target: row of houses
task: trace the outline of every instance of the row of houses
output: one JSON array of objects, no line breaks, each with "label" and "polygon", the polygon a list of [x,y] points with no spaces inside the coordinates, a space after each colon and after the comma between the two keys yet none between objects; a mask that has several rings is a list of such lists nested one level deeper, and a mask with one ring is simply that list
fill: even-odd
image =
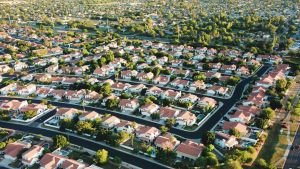
[{"label": "row of houses", "polygon": [[258,81],[252,90],[252,92],[247,99],[243,101],[241,105],[234,109],[233,113],[227,115],[228,120],[224,121],[221,121],[221,127],[217,133],[216,131],[217,137],[215,143],[222,148],[226,148],[229,149],[239,145],[238,139],[234,136],[229,135],[230,130],[234,129],[240,133],[241,137],[239,140],[245,140],[251,142],[256,145],[257,139],[252,138],[248,137],[253,134],[253,128],[248,125],[251,120],[259,116],[261,111],[267,104],[267,99],[266,92],[268,88],[275,85],[277,80],[282,79],[280,78],[285,78],[289,68],[288,65],[280,64],[276,68],[265,75]]},{"label": "row of houses", "polygon": [[[163,149],[167,149],[176,150],[178,157],[182,158],[186,158],[196,160],[200,156],[202,151],[204,147],[202,144],[197,143],[190,140],[180,143],[171,133],[167,133],[162,135],[160,130],[154,127],[146,126],[138,124],[136,125],[132,125],[132,122],[120,119],[115,116],[103,116],[95,112],[84,112],[79,115],[79,120],[94,120],[97,118],[101,117],[101,123],[102,127],[117,131],[118,132],[124,131],[130,133],[134,133],[136,138],[140,141],[145,142],[149,144],[154,144],[158,148]],[[56,113],[54,117],[61,120],[67,118],[73,119],[79,112],[79,110],[72,108],[59,108]]]}]

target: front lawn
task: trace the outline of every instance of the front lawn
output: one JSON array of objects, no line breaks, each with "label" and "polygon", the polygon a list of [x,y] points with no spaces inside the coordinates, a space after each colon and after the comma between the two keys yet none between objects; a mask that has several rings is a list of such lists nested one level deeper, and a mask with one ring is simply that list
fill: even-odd
[{"label": "front lawn", "polygon": [[83,162],[88,164],[90,165],[94,163],[93,158],[93,157],[86,152],[73,151],[67,156],[71,159],[77,160],[79,159],[83,160]]}]

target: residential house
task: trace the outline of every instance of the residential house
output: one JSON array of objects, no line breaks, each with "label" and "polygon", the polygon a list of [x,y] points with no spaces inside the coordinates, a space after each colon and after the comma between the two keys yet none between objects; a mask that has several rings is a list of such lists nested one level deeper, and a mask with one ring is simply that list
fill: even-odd
[{"label": "residential house", "polygon": [[204,90],[206,87],[205,83],[201,80],[197,80],[197,81],[192,82],[189,87],[189,90],[193,92],[196,92],[198,90]]},{"label": "residential house", "polygon": [[40,169],[54,169],[60,167],[63,162],[66,158],[62,156],[52,153],[46,153],[41,159],[39,163],[40,163]]},{"label": "residential house", "polygon": [[142,90],[148,88],[143,84],[135,84],[137,85],[133,85],[129,88],[128,89],[129,92],[138,94],[142,92]]},{"label": "residential house", "polygon": [[20,153],[25,149],[27,149],[31,147],[31,145],[32,144],[19,141],[18,141],[11,143],[7,144],[7,145],[4,150],[3,153],[4,151],[4,158],[11,161],[15,161]]},{"label": "residential house", "polygon": [[46,98],[48,96],[52,89],[47,87],[39,87],[41,88],[37,88],[36,93],[38,97],[42,98]]},{"label": "residential house", "polygon": [[216,106],[217,102],[215,99],[207,97],[203,97],[199,99],[198,102],[198,106],[201,107],[207,107],[214,108]]},{"label": "residential house", "polygon": [[144,141],[148,143],[149,143],[153,142],[155,138],[159,136],[161,134],[160,130],[154,127],[147,126],[143,126],[139,128],[136,132],[136,138],[137,138],[142,141]]},{"label": "residential house", "polygon": [[51,73],[49,74],[53,74],[57,72],[59,68],[58,64],[53,64],[55,65],[50,65],[50,66],[46,68],[46,72]]},{"label": "residential house", "polygon": [[197,117],[195,116],[196,115],[188,111],[183,111],[179,113],[176,118],[176,122],[180,125],[185,126],[191,126],[195,124],[197,120]]},{"label": "residential house", "polygon": [[88,120],[93,121],[97,119],[97,118],[101,118],[103,116],[98,113],[94,111],[86,111],[84,112],[83,113],[79,115],[79,120],[82,121]]},{"label": "residential house", "polygon": [[140,107],[139,109],[142,115],[148,116],[148,117],[152,114],[157,112],[159,108],[159,106],[153,103],[146,103],[146,104]]},{"label": "residential house", "polygon": [[87,103],[96,103],[100,98],[100,94],[94,91],[88,91],[88,95],[87,93],[84,97],[84,102]]},{"label": "residential house", "polygon": [[33,146],[28,150],[26,152],[22,154],[22,163],[26,166],[31,166],[37,162],[39,161],[39,157],[43,155],[44,148],[42,146],[38,145],[35,145]]},{"label": "residential house", "polygon": [[165,85],[169,83],[170,79],[170,77],[168,76],[163,76],[161,75],[153,79],[153,83],[156,84],[161,85]]},{"label": "residential house", "polygon": [[29,67],[28,66],[27,64],[23,62],[17,61],[16,63],[15,61],[14,70],[17,72],[19,72]]},{"label": "residential house", "polygon": [[49,95],[52,96],[53,96],[54,99],[60,100],[65,96],[66,92],[66,90],[55,89],[51,91],[50,91]]},{"label": "residential house", "polygon": [[0,65],[0,73],[8,73],[11,69],[8,65]]},{"label": "residential house", "polygon": [[133,127],[132,122],[124,120],[125,121],[122,121],[115,126],[116,131],[119,132],[124,131],[128,133],[133,133],[135,130],[134,125]]},{"label": "residential house", "polygon": [[59,168],[68,169],[85,169],[86,167],[87,166],[83,163],[72,159],[68,159],[66,158],[62,163]]},{"label": "residential house", "polygon": [[121,95],[121,93],[127,89],[127,88],[131,86],[130,84],[118,82],[116,84],[115,82],[112,86],[111,84],[111,89],[113,90],[116,95]]},{"label": "residential house", "polygon": [[28,105],[28,103],[25,99],[25,101],[13,100],[9,100],[11,101],[4,101],[0,107],[0,108],[4,110],[8,110],[17,112],[21,110],[20,109]]},{"label": "residential house", "polygon": [[36,85],[34,84],[30,84],[26,86],[25,86],[18,90],[17,89],[17,94],[21,96],[27,96],[32,94],[36,92]]},{"label": "residential house", "polygon": [[160,114],[160,118],[164,120],[175,118],[177,117],[180,112],[180,111],[181,110],[170,107],[161,107],[158,112]]},{"label": "residential house", "polygon": [[248,123],[250,122],[251,118],[251,114],[249,113],[244,112],[240,111],[236,111],[233,115],[229,116],[229,121],[233,122]]},{"label": "residential house", "polygon": [[234,129],[238,131],[242,136],[246,135],[248,132],[247,126],[244,124],[238,122],[234,122],[224,121],[223,128],[223,130],[227,132],[228,134],[229,130]]},{"label": "residential house", "polygon": [[161,88],[154,86],[153,86],[146,91],[146,95],[151,95],[157,97],[162,96],[160,95],[164,92],[163,91]]},{"label": "residential house", "polygon": [[6,95],[10,93],[11,92],[15,91],[16,90],[18,85],[16,84],[18,83],[10,83],[10,84],[0,89],[0,93],[3,95]]},{"label": "residential house", "polygon": [[161,94],[161,98],[163,99],[174,100],[178,100],[181,95],[181,91],[176,91],[169,89],[167,90],[162,93]]},{"label": "residential house", "polygon": [[171,83],[170,81],[170,85],[177,88],[178,89],[183,89],[189,85],[189,81],[187,80],[182,79],[178,78],[176,79],[174,79]]},{"label": "residential house", "polygon": [[231,149],[239,144],[238,143],[238,142],[236,137],[234,136],[229,135],[224,133],[218,132],[215,133],[216,137],[214,143],[216,145],[222,148],[223,149]]},{"label": "residential house", "polygon": [[199,98],[195,95],[189,93],[185,93],[179,100],[181,102],[188,103],[186,102],[195,103],[198,99]]},{"label": "residential house", "polygon": [[181,143],[180,143],[176,149],[177,157],[180,158],[190,160],[195,160],[199,158],[205,146],[203,144],[194,142],[190,140],[187,140]]},{"label": "residential house", "polygon": [[138,73],[136,76],[139,81],[143,82],[147,82],[153,79],[154,75],[152,72],[145,73],[141,72],[142,73]]},{"label": "residential house", "polygon": [[179,142],[171,133],[166,133],[166,134],[159,136],[155,139],[154,145],[159,149],[166,150],[164,149],[174,150],[176,146],[178,146],[180,144],[180,140]]},{"label": "residential house", "polygon": [[139,103],[138,99],[121,99],[119,103],[119,108],[120,106],[121,111],[126,112],[132,112],[138,108],[139,107]]},{"label": "residential house", "polygon": [[210,87],[207,89],[207,94],[211,95],[215,95],[217,94],[222,95],[224,96],[225,94],[226,96],[229,89],[226,87],[214,85]]},{"label": "residential house", "polygon": [[124,70],[123,72],[122,70],[120,76],[122,79],[131,80],[132,77],[136,77],[138,73],[136,70]]},{"label": "residential house", "polygon": [[118,118],[114,116],[106,116],[108,117],[103,117],[102,122],[103,123],[101,123],[103,127],[108,128],[112,128],[114,127],[122,121]]},{"label": "residential house", "polygon": [[57,108],[56,115],[55,113],[55,118],[60,119],[60,120],[62,119],[69,118],[67,119],[72,119],[79,113],[77,109],[71,108],[65,108],[61,107],[63,108]]}]

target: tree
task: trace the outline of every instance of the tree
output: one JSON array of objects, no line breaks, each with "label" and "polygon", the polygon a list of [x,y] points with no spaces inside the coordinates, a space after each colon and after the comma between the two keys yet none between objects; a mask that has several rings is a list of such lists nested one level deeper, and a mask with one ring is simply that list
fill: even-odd
[{"label": "tree", "polygon": [[168,132],[169,128],[165,126],[161,126],[160,129],[163,134],[166,134],[164,133]]},{"label": "tree", "polygon": [[232,76],[228,79],[227,84],[233,86],[234,86],[240,81],[240,77],[236,76]]},{"label": "tree", "polygon": [[167,119],[166,122],[166,126],[170,128],[176,124],[176,119],[174,118],[169,118],[171,119]]},{"label": "tree", "polygon": [[214,133],[210,131],[207,131],[203,134],[202,139],[202,143],[205,145],[213,144],[215,139],[215,133]]},{"label": "tree", "polygon": [[4,142],[0,142],[0,148],[1,150],[5,148],[6,147],[6,143]]},{"label": "tree", "polygon": [[102,150],[98,150],[96,153],[94,160],[94,162],[101,165],[106,164],[109,160],[108,151],[104,149],[100,149]]},{"label": "tree", "polygon": [[205,167],[203,168],[207,167],[207,158],[203,156],[200,156],[195,162],[195,167]]},{"label": "tree", "polygon": [[112,161],[113,161],[114,164],[118,165],[119,169],[122,163],[122,159],[119,157],[115,156]]},{"label": "tree", "polygon": [[158,150],[157,154],[156,155],[156,159],[161,162],[168,165],[172,165],[170,166],[174,165],[176,158],[177,155],[176,152],[173,151],[169,149],[165,149],[163,150]]},{"label": "tree", "polygon": [[66,137],[62,135],[56,135],[53,139],[53,143],[55,148],[62,148],[67,146],[68,144],[69,146],[69,143]]},{"label": "tree", "polygon": [[260,113],[260,117],[264,119],[273,119],[271,118],[275,117],[275,111],[270,108],[267,108],[263,109],[264,110]]},{"label": "tree", "polygon": [[276,87],[277,91],[282,92],[280,91],[284,91],[285,87],[286,89],[287,83],[286,79],[283,78],[276,81]]},{"label": "tree", "polygon": [[229,130],[229,134],[235,136],[236,137],[240,137],[240,135],[241,135],[239,131],[234,128],[233,128]]},{"label": "tree", "polygon": [[267,128],[269,124],[269,120],[268,119],[264,119],[260,118],[256,120],[255,125],[257,127],[263,129]]},{"label": "tree", "polygon": [[37,112],[33,110],[28,110],[30,111],[26,111],[24,114],[23,119],[25,120],[30,119],[36,116],[37,114]]},{"label": "tree", "polygon": [[160,114],[158,113],[154,113],[149,116],[154,120],[156,120],[160,119]]},{"label": "tree", "polygon": [[222,169],[243,169],[239,161],[237,160],[230,159],[226,161],[224,167],[223,165]]},{"label": "tree", "polygon": [[207,156],[207,161],[208,165],[213,166],[218,166],[219,163],[217,158],[215,154],[211,152],[209,152]]}]

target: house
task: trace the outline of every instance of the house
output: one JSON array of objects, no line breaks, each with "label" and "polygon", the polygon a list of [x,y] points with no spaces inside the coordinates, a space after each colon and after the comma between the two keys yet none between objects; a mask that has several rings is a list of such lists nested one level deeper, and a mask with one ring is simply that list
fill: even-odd
[{"label": "house", "polygon": [[139,103],[138,99],[121,99],[119,103],[119,108],[120,106],[121,111],[126,112],[132,112],[139,107]]},{"label": "house", "polygon": [[197,120],[197,117],[195,116],[196,115],[188,111],[183,111],[179,113],[176,118],[176,122],[180,125],[185,126],[191,126],[195,124]]},{"label": "house", "polygon": [[238,122],[234,122],[224,121],[223,128],[224,131],[229,132],[229,130],[234,129],[238,131],[242,136],[246,135],[248,132],[247,126],[244,124]]},{"label": "house", "polygon": [[115,126],[116,131],[119,132],[124,131],[128,133],[133,133],[135,130],[134,125],[133,127],[132,122],[124,120],[125,121],[122,121]]},{"label": "house", "polygon": [[97,118],[101,118],[103,116],[98,113],[94,111],[86,111],[84,112],[81,114],[80,113],[79,120],[82,121],[89,120],[93,121],[97,119]]},{"label": "house", "polygon": [[63,77],[55,76],[57,77],[52,77],[51,80],[52,84],[58,84],[62,83],[65,78]]},{"label": "house", "polygon": [[29,67],[28,66],[27,64],[23,62],[17,61],[16,63],[15,61],[14,70],[17,72],[19,72]]},{"label": "house", "polygon": [[261,109],[256,106],[244,106],[242,105],[238,107],[237,110],[240,111],[244,112],[249,113],[253,116],[258,116],[260,114],[261,110]]},{"label": "house", "polygon": [[50,82],[52,78],[53,77],[49,74],[37,74],[36,76],[35,74],[35,78],[34,76],[35,80],[37,80],[39,82],[44,82],[42,83],[49,82]]},{"label": "house", "polygon": [[38,97],[42,98],[46,98],[48,96],[52,89],[47,87],[39,87],[41,88],[37,88],[36,92],[34,93],[36,93]]},{"label": "house", "polygon": [[178,78],[176,79],[174,79],[171,83],[170,81],[170,85],[177,88],[178,89],[182,89],[188,86],[189,85],[189,81],[187,80],[182,79]]},{"label": "house", "polygon": [[38,145],[35,145],[33,146],[28,150],[24,153],[22,155],[22,163],[26,166],[31,166],[37,162],[38,162],[39,158],[39,157],[43,155],[44,148],[43,147]]},{"label": "house", "polygon": [[153,103],[146,103],[146,104],[140,107],[139,109],[142,115],[148,116],[148,118],[151,114],[156,113],[159,108],[159,106]]},{"label": "house", "polygon": [[62,82],[63,85],[71,85],[75,83],[77,83],[83,81],[83,79],[82,78],[72,77],[65,77]]},{"label": "house", "polygon": [[169,89],[167,90],[162,93],[161,94],[161,98],[163,99],[174,100],[178,100],[181,95],[181,91],[176,91]]},{"label": "house", "polygon": [[27,112],[28,111],[33,111],[37,113],[35,114],[39,114],[47,110],[48,109],[47,105],[41,104],[42,103],[38,104],[32,103],[34,104],[29,104],[26,106],[22,107],[19,111],[23,113]]},{"label": "house", "polygon": [[201,154],[205,146],[203,144],[194,142],[190,140],[186,140],[185,142],[180,143],[176,149],[177,157],[180,158],[190,160],[195,160],[200,157]]},{"label": "house", "polygon": [[6,110],[17,111],[15,112],[20,111],[20,109],[28,105],[28,102],[25,100],[26,101],[12,100],[11,101],[3,102],[1,106],[0,107],[1,109]]},{"label": "house", "polygon": [[66,92],[66,90],[55,89],[51,91],[50,91],[49,95],[52,96],[53,96],[54,99],[60,100],[65,96]]},{"label": "house", "polygon": [[131,80],[132,77],[136,77],[138,73],[136,70],[123,70],[125,71],[121,71],[120,76],[122,79]]},{"label": "house", "polygon": [[217,102],[215,99],[207,97],[203,97],[199,99],[198,102],[198,106],[201,107],[207,107],[214,108],[216,106]]},{"label": "house", "polygon": [[195,103],[198,99],[199,98],[195,95],[189,93],[185,93],[179,100],[181,102],[187,103],[188,102]]},{"label": "house", "polygon": [[234,122],[246,123],[250,122],[251,118],[251,114],[249,113],[244,112],[240,111],[236,111],[233,115],[229,116],[229,121]]},{"label": "house", "polygon": [[153,83],[156,84],[161,85],[165,85],[169,83],[170,79],[170,77],[168,76],[163,76],[161,75],[153,79]]},{"label": "house", "polygon": [[207,71],[209,72],[205,72],[205,77],[209,79],[214,78],[220,79],[219,78],[221,77],[221,73],[217,72],[213,72]]},{"label": "house", "polygon": [[222,148],[223,149],[231,149],[239,144],[238,143],[238,142],[235,136],[232,136],[224,133],[218,132],[216,132],[215,135],[215,139],[214,144]]},{"label": "house", "polygon": [[53,64],[55,65],[50,65],[50,66],[46,68],[46,72],[51,73],[49,74],[54,74],[57,70],[58,72],[59,67],[58,64]]},{"label": "house", "polygon": [[57,118],[61,120],[62,119],[69,118],[67,119],[72,119],[79,113],[77,109],[71,108],[65,108],[61,107],[63,108],[57,108],[55,116],[55,118]]},{"label": "house", "polygon": [[180,140],[179,142],[171,133],[167,133],[161,136],[159,136],[155,139],[154,144],[157,148],[164,150],[166,149],[173,150],[174,150],[176,146],[178,146],[180,144]]},{"label": "house", "polygon": [[117,83],[113,83],[115,84],[111,85],[111,89],[115,92],[116,95],[119,95],[129,87],[130,87],[130,84],[127,84],[119,82]]},{"label": "house", "polygon": [[99,68],[99,67],[95,69],[93,73],[94,76],[99,77],[105,77],[109,75],[109,71],[105,68],[103,67]]},{"label": "house", "polygon": [[65,159],[59,167],[59,168],[68,169],[85,169],[86,165],[85,164],[75,160],[71,159]]},{"label": "house", "polygon": [[12,69],[7,65],[0,65],[0,73],[6,73],[10,71]]},{"label": "house", "polygon": [[18,83],[10,83],[10,84],[0,89],[0,93],[3,95],[6,95],[10,93],[11,92],[15,91],[16,90],[18,85],[16,84]]},{"label": "house", "polygon": [[87,103],[93,103],[97,102],[100,98],[100,94],[94,91],[88,91],[88,95],[87,93],[84,97],[84,102]]},{"label": "house", "polygon": [[162,96],[160,95],[164,92],[163,91],[161,88],[154,86],[153,86],[146,91],[146,95],[151,95],[157,97]]},{"label": "house", "polygon": [[16,160],[18,155],[23,151],[21,150],[27,149],[31,147],[31,145],[32,144],[19,141],[15,141],[17,142],[10,143],[5,147],[4,152],[4,158],[11,161],[15,161]]},{"label": "house", "polygon": [[153,79],[154,75],[152,72],[145,73],[141,72],[142,73],[138,73],[136,76],[139,81],[143,82],[147,82]]},{"label": "house", "polygon": [[82,89],[77,91],[75,90],[76,91],[71,90],[67,90],[65,95],[68,100],[71,101],[80,102],[84,97],[86,93],[86,90],[84,89]]},{"label": "house", "polygon": [[119,100],[120,98],[114,94],[112,93],[111,95],[103,99],[101,104],[104,106],[105,106],[107,101],[110,100],[115,100],[113,99]]},{"label": "house", "polygon": [[138,94],[142,92],[142,90],[148,88],[143,84],[135,84],[137,85],[133,85],[129,88],[128,89],[129,92],[133,93],[137,93]]},{"label": "house", "polygon": [[204,90],[206,87],[205,83],[201,80],[197,80],[197,81],[192,82],[189,87],[189,90],[193,92],[196,92],[198,90]]},{"label": "house", "polygon": [[161,107],[158,112],[160,115],[161,119],[165,120],[173,118],[176,118],[180,112],[180,111],[181,110],[170,107]]},{"label": "house", "polygon": [[40,169],[54,169],[59,167],[63,162],[66,158],[62,156],[52,153],[47,153],[41,158],[40,163]]},{"label": "house", "polygon": [[144,141],[148,143],[149,143],[153,142],[155,138],[161,134],[160,130],[154,127],[147,126],[143,126],[137,130],[136,133],[136,138],[137,138],[142,141]]},{"label": "house", "polygon": [[264,104],[265,94],[266,93],[260,92],[258,93],[251,93],[249,97],[248,96],[247,100],[243,102],[244,107],[245,106],[249,106],[254,105],[260,107]]},{"label": "house", "polygon": [[222,65],[221,70],[222,70],[226,73],[231,73],[236,70],[237,66],[236,68],[236,65],[232,64],[234,65]]},{"label": "house", "polygon": [[213,63],[209,64],[209,66],[211,69],[211,70],[215,72],[219,70],[222,66],[223,65],[219,62],[217,63]]},{"label": "house", "polygon": [[226,87],[219,86],[215,85],[212,86],[207,89],[207,94],[211,95],[215,95],[217,94],[222,95],[224,96],[225,94],[226,96],[229,89]]},{"label": "house", "polygon": [[27,74],[29,75],[22,76],[21,79],[23,81],[32,81],[34,77],[34,75],[32,74]]},{"label": "house", "polygon": [[250,74],[250,70],[246,67],[245,66],[241,66],[241,67],[237,69],[236,73],[239,75],[249,75]]},{"label": "house", "polygon": [[36,92],[36,85],[34,84],[30,84],[28,85],[23,87],[17,91],[17,94],[21,96],[27,96]]},{"label": "house", "polygon": [[114,116],[107,116],[109,117],[105,117],[102,119],[102,123],[101,123],[103,127],[108,128],[112,128],[114,127],[121,122],[120,119]]}]

